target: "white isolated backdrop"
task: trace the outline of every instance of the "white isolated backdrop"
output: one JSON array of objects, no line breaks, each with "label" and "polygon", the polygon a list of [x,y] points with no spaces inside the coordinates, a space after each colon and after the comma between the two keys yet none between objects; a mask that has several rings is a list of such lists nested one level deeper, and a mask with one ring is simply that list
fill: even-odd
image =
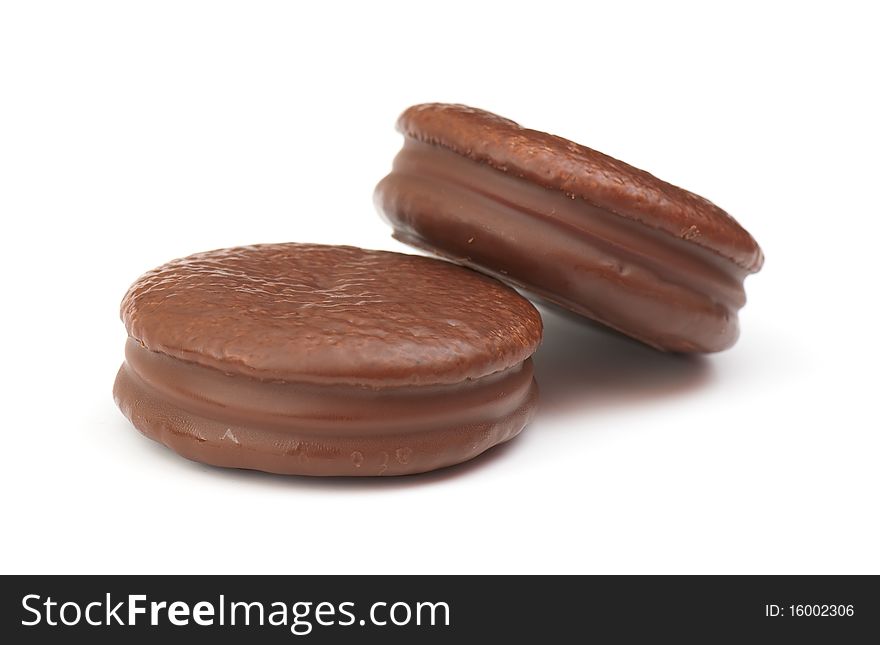
[{"label": "white isolated backdrop", "polygon": [[[8,2],[0,5],[0,214],[2,218],[3,432],[1,571],[6,572],[260,572],[271,573],[592,572],[879,573],[877,400],[877,255],[878,43],[870,3],[737,3],[724,10],[713,3],[503,2],[384,3],[175,2]],[[728,352],[693,361],[667,356],[549,314],[545,344],[536,358],[546,403],[544,413],[515,441],[466,466],[412,478],[363,481],[289,478],[215,469],[186,461],[136,433],[114,406],[110,391],[126,339],[117,306],[128,285],[141,273],[171,258],[222,246],[274,241],[309,241],[401,250],[373,209],[371,193],[401,143],[393,123],[405,106],[429,100],[472,104],[584,143],[704,195],[735,215],[767,252],[766,269],[748,280],[740,343]]]}]

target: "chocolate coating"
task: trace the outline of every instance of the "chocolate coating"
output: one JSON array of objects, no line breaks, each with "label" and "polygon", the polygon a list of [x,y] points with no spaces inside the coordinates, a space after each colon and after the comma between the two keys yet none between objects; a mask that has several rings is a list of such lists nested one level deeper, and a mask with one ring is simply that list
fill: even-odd
[{"label": "chocolate coating", "polygon": [[407,138],[390,174],[378,184],[375,195],[376,206],[391,224],[398,239],[480,270],[660,349],[685,352],[717,351],[732,346],[738,335],[737,311],[746,303],[742,280],[761,266],[764,256],[755,242],[728,214],[706,200],[612,158],[559,137],[525,129],[502,117],[464,106],[432,104],[409,108],[397,124]]},{"label": "chocolate coating", "polygon": [[114,389],[116,403],[140,431],[187,457],[215,465],[248,468],[286,474],[329,475],[390,475],[414,473],[459,463],[517,435],[534,413],[537,394],[529,358],[540,340],[541,317],[525,299],[493,279],[438,260],[344,247],[283,244],[223,249],[176,260],[146,274],[132,286],[122,303],[122,316],[130,335]]},{"label": "chocolate coating", "polygon": [[221,370],[267,379],[382,386],[449,383],[483,376],[517,365],[534,353],[541,336],[541,319],[532,305],[503,284],[477,273],[429,258],[349,247],[302,244],[272,244],[216,250],[173,261],[145,274],[132,285],[122,303],[122,319],[130,336],[150,349]]}]

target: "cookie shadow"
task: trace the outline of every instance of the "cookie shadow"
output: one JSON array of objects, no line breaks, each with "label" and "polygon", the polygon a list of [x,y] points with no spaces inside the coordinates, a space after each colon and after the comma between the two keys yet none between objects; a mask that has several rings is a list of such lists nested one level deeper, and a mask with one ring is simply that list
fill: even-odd
[{"label": "cookie shadow", "polygon": [[544,341],[534,356],[536,378],[540,389],[540,416],[583,414],[603,408],[644,404],[654,399],[683,395],[708,384],[712,378],[711,362],[703,356],[664,353],[572,314],[541,304],[540,309],[544,323]]}]

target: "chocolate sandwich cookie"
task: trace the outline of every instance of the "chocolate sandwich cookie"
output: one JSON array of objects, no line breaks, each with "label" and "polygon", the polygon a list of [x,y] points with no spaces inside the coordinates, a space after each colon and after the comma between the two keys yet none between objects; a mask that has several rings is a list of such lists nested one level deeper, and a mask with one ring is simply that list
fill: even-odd
[{"label": "chocolate sandwich cookie", "polygon": [[730,215],[707,200],[606,155],[556,136],[523,128],[512,121],[484,111],[459,105],[429,104],[408,108],[397,122],[406,139],[389,175],[379,183],[374,194],[377,208],[391,224],[397,239],[495,276],[529,292],[663,350],[682,352],[712,352],[730,347],[738,337],[738,310],[746,303],[742,280],[762,267],[763,255],[757,243]]},{"label": "chocolate sandwich cookie", "polygon": [[541,318],[532,305],[513,290],[491,278],[453,264],[429,258],[339,246],[272,244],[217,250],[175,260],[145,274],[132,285],[121,304],[121,316],[129,335],[113,394],[121,410],[141,432],[190,459],[214,465],[302,475],[400,475],[427,471],[465,461],[518,434],[531,418],[537,401],[530,357],[541,340]]}]

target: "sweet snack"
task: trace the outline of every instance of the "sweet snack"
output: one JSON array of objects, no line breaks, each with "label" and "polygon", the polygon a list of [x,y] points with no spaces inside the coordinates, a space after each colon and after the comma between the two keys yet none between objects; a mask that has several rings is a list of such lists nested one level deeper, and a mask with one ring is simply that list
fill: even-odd
[{"label": "sweet snack", "polygon": [[113,394],[121,410],[141,432],[190,459],[215,465],[303,475],[400,475],[427,471],[465,461],[518,434],[532,416],[537,398],[530,357],[541,339],[541,317],[527,299],[490,277],[436,259],[347,247],[300,244],[271,244],[216,250],[173,261],[143,275],[129,288],[120,311],[129,336]]},{"label": "sweet snack", "polygon": [[408,108],[396,124],[406,139],[389,175],[377,185],[374,201],[399,240],[491,275],[662,350],[681,352],[714,352],[730,347],[738,337],[738,310],[745,304],[744,277],[761,269],[764,255],[754,239],[726,212],[705,199],[601,153],[562,138],[528,129],[492,113],[460,105],[426,104]]}]

